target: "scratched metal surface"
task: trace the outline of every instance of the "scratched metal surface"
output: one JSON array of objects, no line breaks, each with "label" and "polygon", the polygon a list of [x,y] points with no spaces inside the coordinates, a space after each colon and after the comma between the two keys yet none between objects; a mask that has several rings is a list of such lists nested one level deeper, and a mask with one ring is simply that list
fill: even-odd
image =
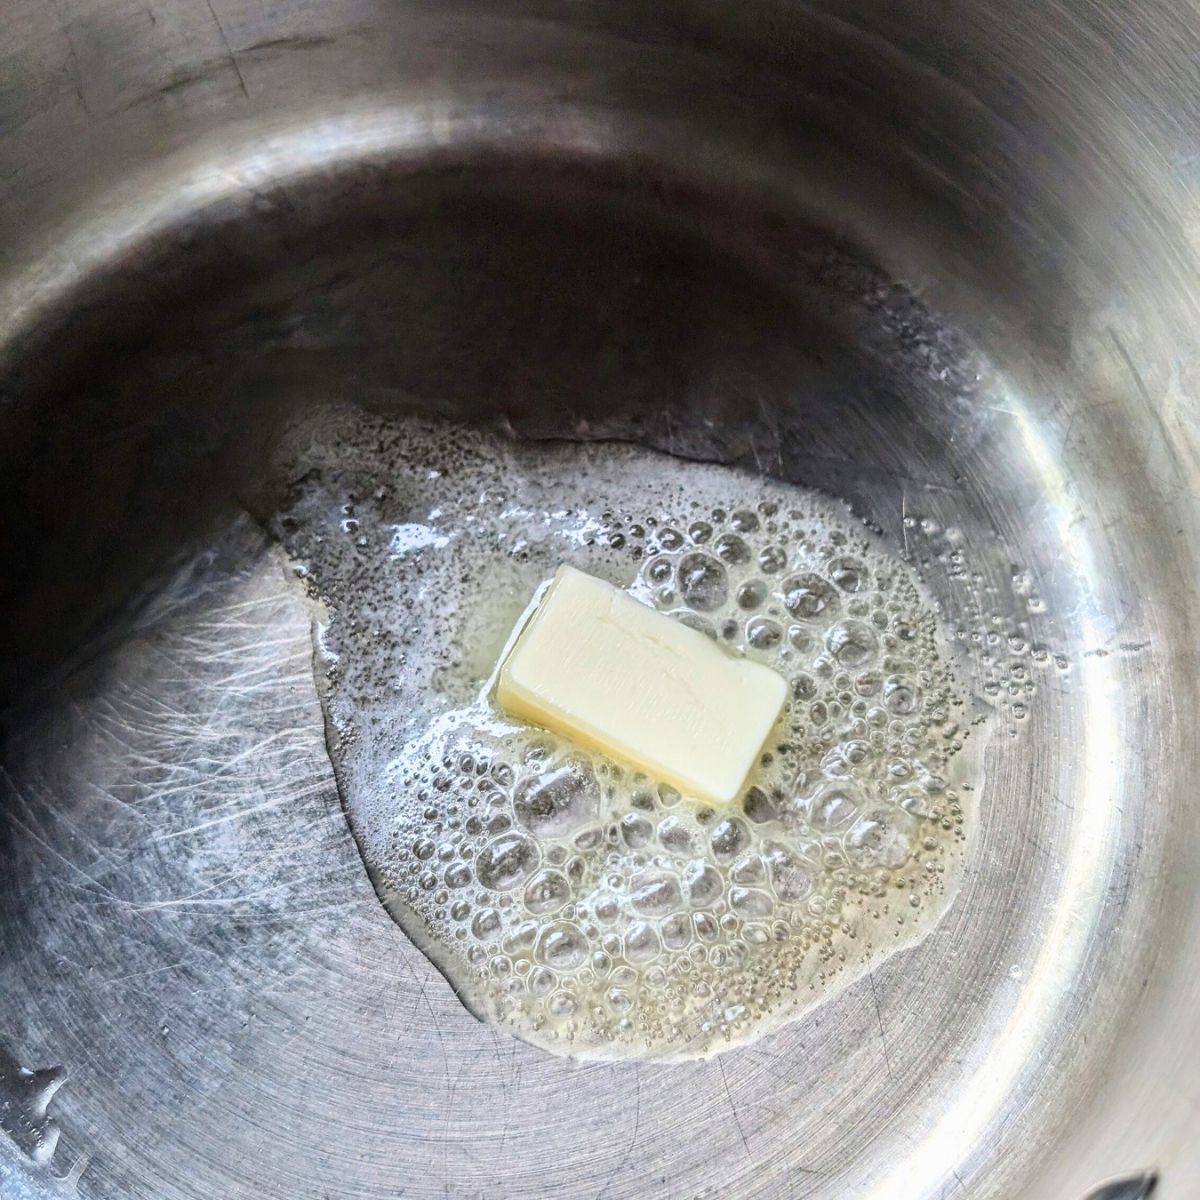
[{"label": "scratched metal surface", "polygon": [[[8,0],[0,75],[0,887],[0,1181],[5,1198],[304,1200],[494,1196],[1139,1199],[1190,1200],[1200,1186],[1200,966],[1197,649],[1200,644],[1200,449],[1197,408],[1197,9],[1189,4],[894,3],[602,4],[208,0]],[[752,1046],[692,1065],[581,1064],[547,1056],[475,1022],[377,905],[344,822],[324,747],[305,610],[248,512],[264,504],[267,449],[297,403],[333,398],[507,420],[525,434],[633,437],[677,453],[741,462],[840,494],[919,560],[952,524],[1001,621],[1070,664],[1041,675],[1027,721],[993,739],[976,845],[959,899],[935,933],[815,1014]],[[950,619],[973,622],[958,586],[934,559],[926,572]]]}]

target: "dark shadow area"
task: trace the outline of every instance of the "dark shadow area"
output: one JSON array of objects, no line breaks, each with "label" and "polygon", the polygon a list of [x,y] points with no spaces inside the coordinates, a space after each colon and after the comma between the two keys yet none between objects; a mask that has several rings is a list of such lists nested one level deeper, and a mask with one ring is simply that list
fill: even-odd
[{"label": "dark shadow area", "polygon": [[0,703],[93,640],[221,509],[262,486],[261,467],[275,433],[299,404],[345,398],[382,411],[412,409],[494,424],[526,436],[634,439],[682,456],[739,463],[853,497],[864,472],[908,473],[924,484],[953,487],[955,469],[942,450],[938,422],[972,397],[975,378],[960,344],[851,248],[735,192],[717,196],[636,170],[529,160],[351,169],[197,214],[92,280],[4,362],[0,477],[10,520],[4,528]]}]

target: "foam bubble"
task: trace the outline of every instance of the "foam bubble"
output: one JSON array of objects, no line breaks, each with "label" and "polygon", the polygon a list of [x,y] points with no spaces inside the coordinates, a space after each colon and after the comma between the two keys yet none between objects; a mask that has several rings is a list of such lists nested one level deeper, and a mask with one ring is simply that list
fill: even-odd
[{"label": "foam bubble", "polygon": [[[624,445],[521,444],[457,426],[331,414],[295,431],[296,486],[274,522],[304,587],[324,601],[316,655],[334,762],[352,828],[384,904],[478,1015],[558,1053],[686,1058],[762,1034],[852,980],[867,960],[917,940],[937,920],[954,889],[966,830],[962,783],[977,768],[959,751],[965,694],[943,657],[934,608],[909,568],[838,505],[813,493],[719,467],[687,463]],[[504,717],[491,704],[487,683],[514,623],[536,589],[563,561],[595,574],[786,676],[789,706],[737,805],[716,812],[641,773]]]}]

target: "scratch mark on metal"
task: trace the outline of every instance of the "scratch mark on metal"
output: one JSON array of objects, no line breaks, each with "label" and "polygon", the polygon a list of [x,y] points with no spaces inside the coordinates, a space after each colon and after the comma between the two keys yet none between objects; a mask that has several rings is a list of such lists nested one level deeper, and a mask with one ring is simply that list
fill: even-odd
[{"label": "scratch mark on metal", "polygon": [[722,1079],[726,1096],[729,1102],[735,1124],[748,1159],[753,1160],[746,1135],[741,1121],[738,1109],[729,1086],[723,1061],[718,1057],[717,1063]]},{"label": "scratch mark on metal", "polygon": [[62,1175],[58,1175],[53,1172],[50,1173],[51,1178],[57,1181],[63,1191],[73,1194],[79,1194],[78,1184],[82,1176],[91,1164],[93,1156],[89,1153],[84,1153],[77,1158],[68,1171]]},{"label": "scratch mark on metal", "polygon": [[1130,373],[1141,396],[1148,405],[1153,406],[1153,401],[1144,381],[1133,360],[1115,331],[1110,328],[1108,333],[1118,353]]},{"label": "scratch mark on metal", "polygon": [[868,972],[868,977],[875,1009],[881,1046],[888,1076],[892,1078],[892,1067],[882,1017],[881,1006],[872,967]]},{"label": "scratch mark on metal", "polygon": [[633,1129],[627,1146],[623,1155],[610,1172],[595,1200],[602,1200],[614,1180],[629,1160],[635,1148],[640,1130],[641,1108],[641,1090],[640,1069],[636,1063],[634,1067],[635,1089],[635,1107]]},{"label": "scratch mark on metal", "polygon": [[495,1049],[496,1075],[500,1085],[504,1112],[503,1122],[498,1141],[497,1152],[502,1152],[507,1139],[508,1132],[511,1124],[513,1106],[509,1101],[509,1082],[503,1069],[500,1037],[494,1027],[490,1027],[491,1036]]},{"label": "scratch mark on metal", "polygon": [[236,75],[240,89],[245,97],[249,100],[249,93],[241,70],[236,57],[227,36],[210,0],[205,0],[206,6],[216,26],[227,53],[230,64]]}]

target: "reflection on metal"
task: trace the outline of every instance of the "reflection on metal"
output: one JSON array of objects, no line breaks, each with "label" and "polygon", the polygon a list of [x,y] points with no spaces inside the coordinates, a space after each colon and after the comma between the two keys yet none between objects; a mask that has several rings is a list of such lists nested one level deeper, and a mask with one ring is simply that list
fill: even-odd
[{"label": "reflection on metal", "polygon": [[61,1066],[33,1071],[20,1066],[4,1046],[0,1043],[0,1130],[10,1138],[21,1153],[37,1166],[46,1166],[53,1159],[60,1135],[59,1125],[48,1115],[49,1104],[67,1076]]},{"label": "reflection on metal", "polygon": [[[73,1065],[66,1134],[85,1129],[96,1150],[79,1188],[93,1200],[411,1195],[786,1197],[790,1200],[1064,1200],[1154,1162],[1158,1200],[1189,1200],[1200,1191],[1200,1072],[1185,1048],[1200,1042],[1200,743],[1200,377],[1194,72],[1200,29],[1195,0],[916,3],[540,0],[363,2],[7,0],[0,92],[0,823],[0,1034],[11,1046],[61,1046]],[[758,1044],[686,1066],[569,1064],[479,1025],[379,909],[341,815],[311,670],[310,609],[245,511],[267,488],[264,450],[298,404],[333,399],[456,415],[534,437],[617,437],[775,473],[844,497],[919,563],[962,647],[960,668],[995,721],[970,868],[959,898],[936,933],[813,1016]],[[43,1188],[54,1123],[27,1103],[56,1082],[2,1067],[4,1200]]]},{"label": "reflection on metal", "polygon": [[1107,1183],[1090,1194],[1085,1200],[1147,1200],[1157,1192],[1158,1178],[1155,1173],[1145,1173]]}]

